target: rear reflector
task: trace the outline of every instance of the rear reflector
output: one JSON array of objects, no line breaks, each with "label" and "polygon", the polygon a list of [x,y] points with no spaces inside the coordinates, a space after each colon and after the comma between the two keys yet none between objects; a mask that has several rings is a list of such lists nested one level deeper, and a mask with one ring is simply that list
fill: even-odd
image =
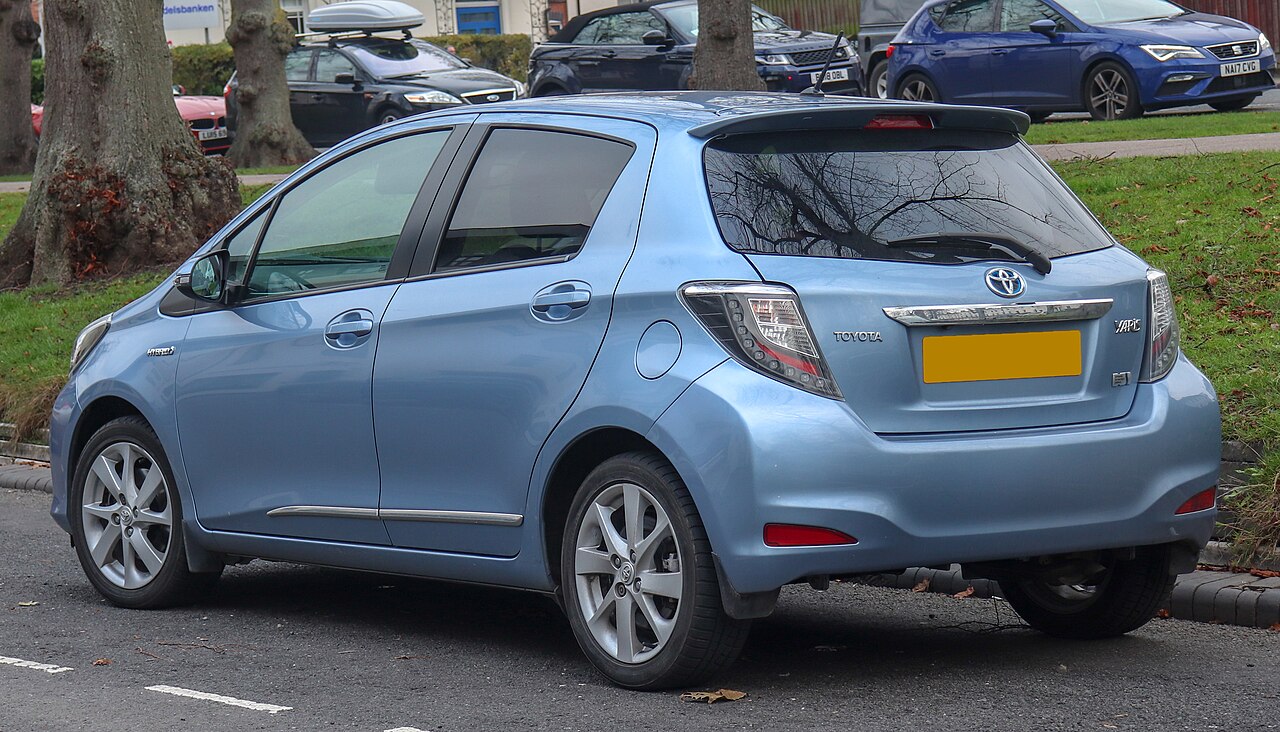
[{"label": "rear reflector", "polygon": [[934,128],[932,119],[929,115],[917,114],[906,115],[888,114],[881,114],[871,119],[863,128],[868,130],[879,129],[894,129],[929,130]]},{"label": "rear reflector", "polygon": [[813,526],[782,524],[767,524],[764,528],[764,542],[767,546],[776,547],[817,546],[851,545],[857,543],[857,539],[837,530]]},{"label": "rear reflector", "polygon": [[1211,509],[1216,505],[1216,493],[1217,487],[1215,486],[1198,493],[1191,497],[1185,502],[1175,511],[1175,515],[1179,515]]}]

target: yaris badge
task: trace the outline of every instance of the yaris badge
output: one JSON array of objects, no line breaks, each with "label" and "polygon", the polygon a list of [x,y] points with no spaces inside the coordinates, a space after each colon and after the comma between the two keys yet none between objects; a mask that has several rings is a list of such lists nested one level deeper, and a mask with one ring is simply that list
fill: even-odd
[{"label": "yaris badge", "polygon": [[1009,298],[1015,298],[1024,294],[1026,290],[1026,283],[1022,276],[1014,270],[1002,267],[988,269],[984,276],[985,283],[989,290],[1000,297]]}]

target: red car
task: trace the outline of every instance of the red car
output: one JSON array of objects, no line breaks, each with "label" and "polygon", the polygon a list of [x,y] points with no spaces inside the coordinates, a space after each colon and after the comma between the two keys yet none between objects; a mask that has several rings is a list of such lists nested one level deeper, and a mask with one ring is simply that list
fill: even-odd
[{"label": "red car", "polygon": [[[226,123],[225,101],[220,97],[210,96],[182,96],[179,88],[175,88],[174,101],[181,116],[205,154],[217,154],[224,153],[231,147]],[[31,109],[33,129],[37,138],[41,136],[44,111],[42,106],[32,104]]]}]

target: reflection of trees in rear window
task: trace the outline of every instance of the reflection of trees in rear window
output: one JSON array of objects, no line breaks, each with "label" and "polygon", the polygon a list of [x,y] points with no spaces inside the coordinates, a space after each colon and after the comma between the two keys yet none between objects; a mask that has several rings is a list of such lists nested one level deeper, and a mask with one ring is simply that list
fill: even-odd
[{"label": "reflection of trees in rear window", "polygon": [[937,23],[942,30],[949,32],[985,32],[994,30],[994,2],[990,0],[958,0],[948,6],[945,16]]},{"label": "reflection of trees in rear window", "polygon": [[931,259],[930,254],[889,245],[898,240],[935,234],[994,233],[1012,237],[1051,257],[1104,248],[1112,243],[1108,234],[1034,155],[1004,133],[894,132],[789,134],[786,138],[758,135],[731,137],[707,147],[705,161],[711,199],[722,235],[732,248],[745,252],[851,258],[902,260]]}]

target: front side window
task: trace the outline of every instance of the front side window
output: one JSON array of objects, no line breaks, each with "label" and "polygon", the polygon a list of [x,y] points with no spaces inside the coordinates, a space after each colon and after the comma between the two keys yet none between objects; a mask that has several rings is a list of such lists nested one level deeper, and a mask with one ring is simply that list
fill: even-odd
[{"label": "front side window", "polygon": [[440,130],[393,139],[355,153],[320,171],[283,195],[270,221],[249,274],[248,298],[254,298],[353,285],[383,280],[411,207],[451,131]]},{"label": "front side window", "polygon": [[498,128],[490,134],[465,183],[437,257],[435,272],[571,256],[580,250],[616,180],[634,152],[629,144],[583,135],[548,131]]},{"label": "front side window", "polygon": [[1046,19],[1053,20],[1059,33],[1069,30],[1066,22],[1062,15],[1039,0],[1004,0],[1001,7],[1000,30],[1004,32],[1030,32],[1030,26],[1033,22]]},{"label": "front side window", "polygon": [[311,63],[314,52],[310,49],[294,49],[285,59],[285,72],[287,81],[304,82],[309,80]]},{"label": "front side window", "polygon": [[[692,38],[697,38],[699,33],[699,11],[696,2],[683,5],[667,6],[661,7],[661,12],[674,27],[678,29],[686,36]],[[779,18],[757,7],[752,6],[752,32],[773,32],[781,30],[789,30],[788,26]]]},{"label": "front side window", "polygon": [[331,50],[319,50],[317,54],[315,73],[315,78],[317,82],[331,83],[335,82],[338,75],[346,74],[355,75],[356,69],[353,63],[339,52]]},{"label": "front side window", "polygon": [[[744,253],[946,263],[955,263],[972,254],[972,242],[953,240],[968,234],[995,234],[1010,238],[1050,258],[1110,247],[1112,238],[1072,194],[1014,134],[949,130],[898,131],[807,132],[732,136],[707,146],[704,157],[711,200],[722,236],[733,249]],[[921,246],[919,238],[952,239],[952,246]]]},{"label": "front side window", "polygon": [[990,32],[995,28],[994,0],[958,0],[948,6],[946,12],[938,24],[943,32],[962,33]]}]

